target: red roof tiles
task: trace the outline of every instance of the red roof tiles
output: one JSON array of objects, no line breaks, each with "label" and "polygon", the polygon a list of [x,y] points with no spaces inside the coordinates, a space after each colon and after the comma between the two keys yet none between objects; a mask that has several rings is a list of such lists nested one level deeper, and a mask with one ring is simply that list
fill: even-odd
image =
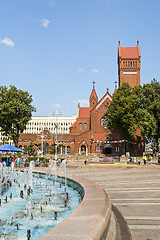
[{"label": "red roof tiles", "polygon": [[96,140],[106,140],[104,138],[106,137],[107,133],[94,133],[93,139],[94,138]]},{"label": "red roof tiles", "polygon": [[139,46],[135,47],[120,47],[119,45],[118,49],[118,53],[119,57],[126,59],[138,58],[141,57],[140,48]]}]

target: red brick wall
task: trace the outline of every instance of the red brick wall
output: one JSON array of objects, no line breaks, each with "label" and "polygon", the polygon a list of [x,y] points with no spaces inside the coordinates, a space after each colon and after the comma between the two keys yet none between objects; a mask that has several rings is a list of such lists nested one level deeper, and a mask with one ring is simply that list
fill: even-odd
[{"label": "red brick wall", "polygon": [[[140,58],[138,59],[121,59],[120,57],[118,66],[119,72],[119,86],[121,86],[124,82],[128,82],[131,87],[134,88],[136,85],[140,85],[140,73],[141,63]],[[123,74],[128,72],[137,72],[137,74],[132,74],[134,75],[128,74]],[[135,64],[135,62],[137,62],[137,66],[133,66],[133,60]],[[123,65],[123,62],[125,62],[125,65]],[[126,64],[126,60],[127,62],[127,67]],[[128,67],[128,63],[129,61],[129,65]],[[132,65],[131,67],[131,63],[132,61]]]}]

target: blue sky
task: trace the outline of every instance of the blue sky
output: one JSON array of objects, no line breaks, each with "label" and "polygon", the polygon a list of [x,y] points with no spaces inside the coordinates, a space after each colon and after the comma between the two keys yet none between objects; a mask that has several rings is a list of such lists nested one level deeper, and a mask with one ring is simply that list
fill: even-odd
[{"label": "blue sky", "polygon": [[33,98],[33,103],[37,110],[33,115],[40,116],[51,116],[53,109],[59,105],[62,109],[63,116],[69,116],[76,114],[78,100],[82,106],[87,106],[92,87],[92,82],[96,81],[96,89],[99,100],[106,92],[106,88],[112,94],[114,90],[114,83],[118,78],[117,53],[118,45],[118,41],[121,40],[121,46],[136,46],[138,39],[140,42],[140,46],[142,58],[141,71],[141,84],[150,82],[154,77],[159,81],[160,77],[159,65],[160,47],[160,16],[159,12],[160,8],[160,0],[136,0],[132,1],[128,0],[0,0],[0,79],[1,85],[9,86],[14,85],[18,88],[29,91]]}]

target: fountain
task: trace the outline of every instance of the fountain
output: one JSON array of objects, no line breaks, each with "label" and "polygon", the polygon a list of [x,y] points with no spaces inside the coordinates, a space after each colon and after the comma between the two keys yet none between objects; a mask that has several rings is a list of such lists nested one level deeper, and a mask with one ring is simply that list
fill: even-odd
[{"label": "fountain", "polygon": [[[66,172],[66,161],[53,160],[51,167],[51,174],[47,175],[38,173],[33,173],[34,166],[34,162],[31,162],[29,168],[22,171],[14,169],[14,163],[8,168],[0,162],[0,198],[1,202],[0,207],[0,214],[1,218],[0,225],[0,239],[30,239],[35,240],[39,238],[49,231],[52,228],[65,219],[79,204],[81,200],[81,197],[77,190],[73,190],[73,182],[70,181],[67,185]],[[5,180],[2,184],[3,176]],[[65,176],[60,178],[59,175]]]}]

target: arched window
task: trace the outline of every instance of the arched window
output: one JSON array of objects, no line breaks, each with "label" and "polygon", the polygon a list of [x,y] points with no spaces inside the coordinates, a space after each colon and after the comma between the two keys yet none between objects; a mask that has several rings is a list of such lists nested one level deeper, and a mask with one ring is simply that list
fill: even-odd
[{"label": "arched window", "polygon": [[135,61],[135,66],[137,66],[137,61]]},{"label": "arched window", "polygon": [[125,66],[125,61],[123,61],[123,66]]},{"label": "arched window", "polygon": [[87,123],[85,123],[84,126],[85,132],[87,129]]},{"label": "arched window", "polygon": [[126,62],[126,67],[127,65],[127,60]]},{"label": "arched window", "polygon": [[134,60],[133,62],[133,67],[134,65]]},{"label": "arched window", "polygon": [[82,128],[82,123],[79,123],[79,129],[81,132]]},{"label": "arched window", "polygon": [[130,63],[128,60],[128,65],[129,67]]},{"label": "arched window", "polygon": [[70,146],[67,146],[67,154],[70,154]]},{"label": "arched window", "polygon": [[100,151],[100,147],[99,144],[97,144],[96,149],[96,151]]},{"label": "arched window", "polygon": [[132,60],[131,62],[131,67],[132,65]]},{"label": "arched window", "polygon": [[62,154],[65,154],[65,146],[62,146]]}]

